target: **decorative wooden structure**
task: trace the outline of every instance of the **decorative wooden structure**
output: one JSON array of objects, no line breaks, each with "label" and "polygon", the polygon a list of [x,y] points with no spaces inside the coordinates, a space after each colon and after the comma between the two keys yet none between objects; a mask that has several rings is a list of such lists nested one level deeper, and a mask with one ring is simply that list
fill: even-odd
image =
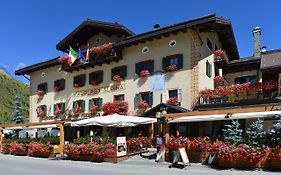
[{"label": "decorative wooden structure", "polygon": [[35,127],[40,127],[44,128],[44,126],[55,125],[60,129],[60,142],[59,151],[60,155],[63,155],[64,141],[64,122],[62,121],[55,121],[51,122],[45,122],[37,123],[19,124],[12,124],[0,125],[0,148],[2,151],[3,132],[2,134],[3,129],[11,129],[15,128],[20,129],[31,129]]}]

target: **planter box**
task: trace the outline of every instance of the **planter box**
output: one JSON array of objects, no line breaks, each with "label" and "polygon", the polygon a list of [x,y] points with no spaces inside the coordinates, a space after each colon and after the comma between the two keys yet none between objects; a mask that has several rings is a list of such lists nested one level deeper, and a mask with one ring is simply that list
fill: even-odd
[{"label": "planter box", "polygon": [[1,152],[3,153],[1,154],[10,154],[10,153],[9,149],[5,149],[3,148]]},{"label": "planter box", "polygon": [[190,162],[195,163],[201,163],[202,161],[202,156],[201,158],[202,151],[199,151],[187,150],[187,155],[189,159]]},{"label": "planter box", "polygon": [[268,159],[268,164],[267,164],[269,169],[276,169],[281,170],[281,160],[277,159],[270,159],[269,161]]},{"label": "planter box", "polygon": [[36,152],[38,153],[34,153],[28,156],[35,157],[47,158],[52,157],[50,156],[54,153],[44,153]]},{"label": "planter box", "polygon": [[77,156],[73,155],[67,155],[70,160],[81,161],[93,161],[94,160],[94,156],[92,155],[81,155]]},{"label": "planter box", "polygon": [[116,157],[106,157],[104,158],[104,162],[106,162],[117,163],[121,161],[126,160],[128,159],[128,155],[124,155],[126,156]]},{"label": "planter box", "polygon": [[26,151],[16,151],[10,154],[12,154],[18,156],[27,156],[28,152]]},{"label": "planter box", "polygon": [[253,161],[251,162],[248,160],[243,159],[239,159],[235,161],[234,166],[236,168],[242,168],[251,169],[256,168],[258,163],[259,163],[260,160]]},{"label": "planter box", "polygon": [[230,168],[234,167],[234,161],[230,160],[225,160],[217,158],[217,163],[218,167],[223,168]]}]

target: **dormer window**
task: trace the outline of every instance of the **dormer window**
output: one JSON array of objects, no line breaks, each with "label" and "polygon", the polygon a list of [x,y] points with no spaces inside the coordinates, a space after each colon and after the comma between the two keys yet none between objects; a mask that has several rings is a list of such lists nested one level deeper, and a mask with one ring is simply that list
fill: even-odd
[{"label": "dormer window", "polygon": [[37,90],[37,95],[42,97],[43,96],[46,94],[47,90],[47,83],[42,83],[40,84],[39,84],[37,89],[38,91]]},{"label": "dormer window", "polygon": [[86,75],[84,74],[80,75],[78,75],[74,77],[74,81],[73,85],[75,88],[79,88],[84,86],[85,84],[86,79]]},{"label": "dormer window", "polygon": [[65,79],[60,79],[55,81],[54,82],[54,90],[55,92],[59,92],[65,89]]}]

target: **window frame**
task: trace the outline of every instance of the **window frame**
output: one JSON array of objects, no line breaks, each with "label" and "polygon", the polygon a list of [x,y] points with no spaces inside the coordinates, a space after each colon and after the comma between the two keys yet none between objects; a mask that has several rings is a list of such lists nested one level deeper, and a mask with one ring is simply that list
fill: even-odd
[{"label": "window frame", "polygon": [[[42,83],[38,84],[37,89],[37,91],[45,91],[43,92],[47,93],[48,87],[48,86],[47,82]],[[42,87],[44,88],[41,88]]]},{"label": "window frame", "polygon": [[60,87],[61,88],[60,91],[63,91],[65,88],[65,80],[63,77],[62,79],[58,79],[54,81],[54,90],[56,87]]},{"label": "window frame", "polygon": [[73,77],[73,87],[75,87],[75,84],[79,84],[78,83],[80,84],[79,88],[83,87],[84,85],[85,87],[86,81],[86,74],[79,74],[81,75],[77,75]]},{"label": "window frame", "polygon": [[[125,94],[117,94],[119,95],[114,95],[113,100],[114,101],[125,101]],[[123,100],[116,100],[118,99],[115,99],[119,97],[123,97]]]}]

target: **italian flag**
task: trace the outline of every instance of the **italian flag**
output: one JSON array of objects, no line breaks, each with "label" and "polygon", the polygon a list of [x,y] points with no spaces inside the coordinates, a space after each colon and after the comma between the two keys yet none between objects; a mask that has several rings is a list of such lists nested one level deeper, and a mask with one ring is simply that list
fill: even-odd
[{"label": "italian flag", "polygon": [[73,47],[70,47],[69,52],[69,56],[68,63],[70,66],[74,63],[77,58],[77,53],[71,48]]}]

